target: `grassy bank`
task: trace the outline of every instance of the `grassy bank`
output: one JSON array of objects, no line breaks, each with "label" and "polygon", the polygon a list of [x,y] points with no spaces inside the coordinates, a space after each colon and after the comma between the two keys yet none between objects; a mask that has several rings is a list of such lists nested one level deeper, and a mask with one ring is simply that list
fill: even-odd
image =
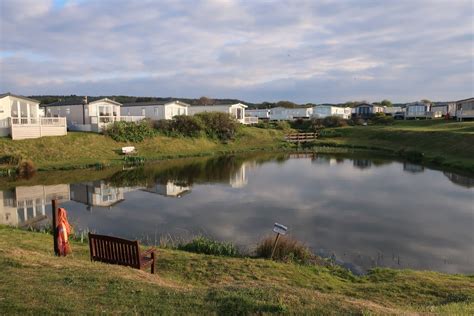
[{"label": "grassy bank", "polygon": [[[6,138],[0,138],[0,156],[11,155],[31,160],[41,170],[69,169],[118,164],[123,163],[123,157],[119,151],[122,146],[132,145],[137,148],[139,156],[145,157],[147,161],[195,156],[206,156],[216,154],[262,150],[275,151],[292,148],[282,140],[286,131],[271,128],[241,127],[235,140],[225,143],[205,137],[175,137],[157,136],[135,144],[115,141],[108,137],[99,134],[72,132],[63,137],[47,137],[39,139],[16,141]],[[316,141],[317,151],[324,150],[326,146],[379,150],[385,154],[402,158],[412,158],[413,154],[418,154],[423,158],[415,157],[421,162],[464,172],[474,173],[474,122],[447,122],[443,120],[428,120],[424,121],[401,121],[391,125],[353,126],[323,130],[322,138]]]},{"label": "grassy bank", "polygon": [[381,149],[393,154],[403,156],[408,152],[423,153],[420,162],[431,164],[443,167],[448,167],[474,173],[474,122],[447,122],[443,120],[427,120],[425,121],[398,121],[394,125],[382,126],[378,125],[372,126],[354,126],[331,129],[326,129],[328,137],[321,137],[316,143],[320,145],[339,146],[354,146],[362,148]]},{"label": "grassy bank", "polygon": [[111,265],[89,262],[88,248],[85,244],[73,243],[73,255],[66,258],[53,257],[51,235],[22,231],[0,226],[0,309],[4,314],[99,313],[176,313],[180,314],[259,313],[353,313],[400,314],[411,313],[474,314],[474,276],[449,275],[422,271],[378,269],[366,276],[356,277],[340,270],[326,267],[279,263],[261,259],[217,257],[164,249],[158,249],[157,274]]},{"label": "grassy bank", "polygon": [[78,168],[98,164],[108,165],[123,162],[123,157],[120,152],[121,147],[133,145],[137,148],[138,155],[144,157],[149,161],[167,158],[177,158],[189,156],[197,156],[228,152],[242,152],[254,150],[271,150],[280,148],[285,145],[283,141],[283,132],[275,129],[260,129],[252,127],[243,127],[239,131],[235,140],[225,143],[204,137],[193,138],[187,137],[176,137],[156,136],[136,144],[121,142],[117,142],[106,136],[92,133],[69,132],[67,136],[59,137],[46,137],[38,139],[14,141],[8,138],[0,138],[0,156],[8,154],[32,160],[36,167],[45,170],[64,168]]}]

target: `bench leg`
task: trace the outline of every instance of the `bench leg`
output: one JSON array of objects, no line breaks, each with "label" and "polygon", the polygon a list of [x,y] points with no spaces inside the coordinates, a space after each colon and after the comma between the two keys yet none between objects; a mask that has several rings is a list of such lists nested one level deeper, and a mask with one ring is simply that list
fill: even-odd
[{"label": "bench leg", "polygon": [[154,274],[155,272],[155,254],[153,251],[151,254],[152,261],[151,268],[151,274]]}]

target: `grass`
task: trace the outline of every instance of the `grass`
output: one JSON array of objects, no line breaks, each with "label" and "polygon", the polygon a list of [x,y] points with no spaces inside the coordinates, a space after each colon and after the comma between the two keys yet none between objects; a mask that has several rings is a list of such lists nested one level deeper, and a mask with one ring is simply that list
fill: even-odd
[{"label": "grass", "polygon": [[409,152],[423,154],[423,162],[443,167],[448,167],[474,173],[474,122],[459,122],[439,120],[427,120],[425,121],[396,121],[394,125],[382,126],[360,126],[346,127],[326,130],[325,135],[316,142],[317,145],[336,146],[343,146],[385,150],[396,155]]},{"label": "grass", "polygon": [[119,314],[253,314],[269,313],[292,314],[395,314],[424,313],[469,315],[474,313],[474,277],[421,271],[378,269],[366,276],[358,277],[330,267],[275,262],[262,259],[239,258],[205,255],[167,249],[158,249],[156,274],[124,267],[90,262],[87,244],[72,242],[73,255],[65,258],[55,257],[52,252],[51,235],[24,231],[0,226],[0,309],[3,314],[50,314],[54,313],[75,314]]},{"label": "grass", "polygon": [[[119,165],[125,162],[120,152],[120,147],[132,145],[137,148],[138,155],[146,161],[152,161],[197,156],[207,156],[217,154],[269,150],[279,151],[291,149],[291,146],[283,141],[283,136],[288,130],[242,126],[239,130],[235,140],[224,143],[205,137],[198,138],[157,136],[136,144],[115,141],[108,137],[93,133],[70,132],[66,137],[46,137],[38,139],[16,141],[6,138],[0,138],[0,157],[12,157],[31,160],[39,170],[73,169]],[[397,121],[392,125],[357,126],[327,129],[322,132],[320,139],[313,144],[318,152],[328,147],[380,150],[389,155],[409,158],[419,153],[423,154],[422,162],[445,168],[449,168],[474,174],[474,122],[459,122],[439,120],[427,120],[425,121]],[[3,162],[0,169],[11,167]]]},{"label": "grass", "polygon": [[241,127],[235,140],[225,144],[221,142],[204,137],[197,138],[157,136],[137,144],[122,142],[117,142],[109,137],[95,133],[69,132],[67,136],[55,137],[47,137],[36,139],[14,141],[8,138],[0,138],[0,159],[3,154],[33,161],[36,167],[40,170],[67,169],[84,168],[99,165],[107,166],[113,164],[123,164],[123,156],[120,151],[121,147],[132,145],[136,147],[139,156],[148,161],[191,156],[211,155],[215,153],[248,151],[260,149],[272,149],[284,146],[282,131],[271,129],[261,129],[253,127]]}]

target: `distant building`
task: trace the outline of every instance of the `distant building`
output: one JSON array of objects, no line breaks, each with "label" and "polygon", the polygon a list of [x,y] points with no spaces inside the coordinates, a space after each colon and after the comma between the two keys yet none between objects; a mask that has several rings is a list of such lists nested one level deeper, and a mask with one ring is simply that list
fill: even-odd
[{"label": "distant building", "polygon": [[188,110],[189,104],[179,101],[172,101],[168,102],[150,102],[128,103],[122,105],[120,109],[121,115],[126,116],[140,116],[154,120],[171,120],[174,116],[181,115],[188,115]]},{"label": "distant building", "polygon": [[270,120],[275,121],[285,120],[308,119],[310,118],[313,112],[313,108],[300,108],[302,107],[296,108],[275,107],[270,109]]},{"label": "distant building", "polygon": [[317,118],[324,118],[328,116],[337,116],[341,117],[345,119],[349,119],[351,116],[351,110],[353,110],[349,107],[340,107],[332,105],[318,105],[312,108],[312,117]]},{"label": "distant building", "polygon": [[246,116],[249,117],[256,117],[259,119],[265,120],[269,120],[270,118],[270,109],[253,109],[251,110],[247,109],[245,113]]},{"label": "distant building", "polygon": [[474,117],[474,98],[469,98],[462,100],[456,101],[456,107],[457,105],[456,112],[456,117],[458,120],[469,119],[473,119]]},{"label": "distant building", "polygon": [[437,112],[441,113],[442,116],[446,116],[448,113],[451,118],[455,118],[456,116],[456,102],[436,102],[432,104],[431,109],[432,112]]},{"label": "distant building", "polygon": [[431,118],[438,118],[442,116],[442,114],[440,111],[436,112],[432,112],[432,104],[428,102],[420,101],[415,102],[406,104],[406,113],[405,118],[408,119],[413,119],[422,118],[426,119]]},{"label": "distant building", "polygon": [[82,102],[78,102],[77,100],[68,101],[60,101],[43,106],[46,117],[55,117],[59,116],[66,117],[67,121],[67,125],[70,130],[77,131],[86,131],[101,132],[107,125],[116,121],[137,121],[142,120],[145,116],[121,116],[121,103],[105,98],[98,100],[89,103],[86,96]]},{"label": "distant building", "polygon": [[189,106],[188,111],[189,115],[194,115],[198,113],[209,112],[216,112],[227,113],[238,121],[243,124],[249,124],[252,119],[246,119],[245,113],[248,106],[244,104],[240,103],[235,104],[215,105],[193,106]]},{"label": "distant building", "polygon": [[45,136],[62,136],[67,134],[66,121],[65,117],[47,118],[41,117],[41,112],[39,106],[39,101],[10,93],[0,94],[0,137],[10,135],[13,140],[32,138],[37,138]]},{"label": "distant building", "polygon": [[362,103],[357,105],[354,109],[353,116],[360,117],[366,119],[371,117],[377,113],[383,113],[384,111],[384,107],[382,106],[377,105],[368,103]]}]

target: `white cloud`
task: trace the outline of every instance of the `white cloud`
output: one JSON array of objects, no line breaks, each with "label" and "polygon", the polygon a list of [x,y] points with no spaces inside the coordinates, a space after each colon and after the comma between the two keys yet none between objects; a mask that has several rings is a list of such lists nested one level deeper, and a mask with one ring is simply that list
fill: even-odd
[{"label": "white cloud", "polygon": [[205,94],[215,97],[234,97],[250,101],[288,99],[300,102],[328,102],[362,98],[372,100],[389,97],[395,101],[405,101],[427,97],[434,99],[455,99],[471,96],[473,88],[472,4],[468,1],[445,2],[407,1],[388,2],[298,1],[291,2],[269,1],[264,2],[216,0],[194,2],[182,1],[90,1],[68,1],[56,8],[51,1],[2,1],[0,27],[0,89],[26,94],[50,93],[170,95],[186,97],[198,97]]}]

